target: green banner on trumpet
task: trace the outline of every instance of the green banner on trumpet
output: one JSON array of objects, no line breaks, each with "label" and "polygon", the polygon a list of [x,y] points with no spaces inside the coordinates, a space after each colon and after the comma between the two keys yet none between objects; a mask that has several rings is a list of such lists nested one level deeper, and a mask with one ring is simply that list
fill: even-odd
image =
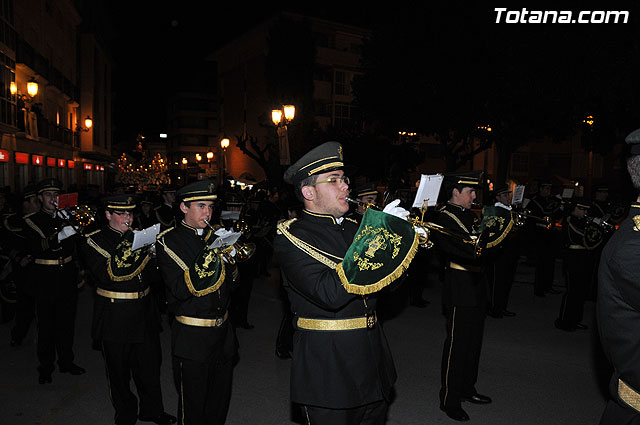
[{"label": "green banner on trumpet", "polygon": [[337,267],[338,274],[345,289],[350,293],[364,295],[376,292],[389,285],[403,274],[416,254],[419,245],[418,236],[410,223],[392,215],[369,208],[365,213],[358,231],[342,262]]},{"label": "green banner on trumpet", "polygon": [[512,229],[514,222],[512,212],[504,208],[493,206],[485,206],[483,209],[483,218],[479,229],[481,233],[485,233],[486,241],[486,247],[491,248],[500,244]]}]

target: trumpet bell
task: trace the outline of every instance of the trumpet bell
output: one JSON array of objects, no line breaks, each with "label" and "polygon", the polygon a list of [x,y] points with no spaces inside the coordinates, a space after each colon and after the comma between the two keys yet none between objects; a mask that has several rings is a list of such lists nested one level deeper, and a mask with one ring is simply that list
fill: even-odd
[{"label": "trumpet bell", "polygon": [[234,246],[237,252],[236,256],[238,262],[244,262],[250,259],[254,254],[256,250],[256,244],[251,242],[241,244],[237,243]]}]

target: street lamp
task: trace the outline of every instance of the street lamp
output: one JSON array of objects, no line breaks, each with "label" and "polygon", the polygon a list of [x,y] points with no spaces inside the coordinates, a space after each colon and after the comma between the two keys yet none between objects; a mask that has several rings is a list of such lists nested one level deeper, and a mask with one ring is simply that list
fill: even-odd
[{"label": "street lamp", "polygon": [[27,92],[30,97],[33,98],[37,95],[38,91],[38,83],[33,79],[31,79],[31,80],[27,82]]},{"label": "street lamp", "polygon": [[282,105],[281,109],[274,109],[271,114],[272,122],[276,125],[279,143],[280,161],[281,166],[290,164],[289,148],[287,126],[295,117],[295,105]]},{"label": "street lamp", "polygon": [[92,119],[88,114],[87,116],[84,120],[84,128],[82,125],[78,124],[77,125],[77,131],[81,131],[88,132],[92,127],[93,123]]},{"label": "street lamp", "polygon": [[181,162],[182,162],[183,167],[184,171],[184,184],[187,184],[188,182],[188,174],[187,167],[188,161],[186,157],[183,157]]}]

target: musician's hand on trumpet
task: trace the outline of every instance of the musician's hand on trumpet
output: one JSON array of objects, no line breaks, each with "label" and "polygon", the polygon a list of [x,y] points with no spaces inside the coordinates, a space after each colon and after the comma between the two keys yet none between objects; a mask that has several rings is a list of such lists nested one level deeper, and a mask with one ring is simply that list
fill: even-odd
[{"label": "musician's hand on trumpet", "polygon": [[402,200],[396,199],[384,207],[382,211],[388,214],[393,215],[406,221],[409,215],[409,211],[403,208],[398,206]]}]

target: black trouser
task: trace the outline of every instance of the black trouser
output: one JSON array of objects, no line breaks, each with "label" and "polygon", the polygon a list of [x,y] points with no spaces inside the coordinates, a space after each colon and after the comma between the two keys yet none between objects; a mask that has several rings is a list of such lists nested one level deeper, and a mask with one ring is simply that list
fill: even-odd
[{"label": "black trouser", "polygon": [[476,394],[475,384],[477,380],[480,355],[482,344],[485,315],[485,306],[472,307],[450,306],[445,306],[444,311],[446,318],[446,327],[447,335],[444,343],[441,367],[441,381],[440,400],[442,405],[448,407],[460,407],[461,397],[470,396]]},{"label": "black trouser", "polygon": [[386,421],[388,406],[386,401],[382,400],[367,405],[349,409],[334,409],[311,406],[303,406],[303,414],[306,421],[306,425],[383,425]]},{"label": "black trouser", "polygon": [[54,363],[57,352],[58,363],[61,368],[66,368],[70,366],[74,359],[73,349],[74,329],[77,304],[77,288],[76,284],[77,272],[75,266],[66,266],[62,268],[58,266],[45,266],[47,274],[39,274],[36,304],[38,331],[37,354],[42,370],[50,372],[54,370]]},{"label": "black trouser", "polygon": [[507,249],[503,250],[493,263],[487,266],[487,280],[489,287],[489,306],[493,311],[498,313],[507,309],[509,294],[512,286],[519,257],[519,251],[513,246],[508,246]]},{"label": "black trouser", "polygon": [[573,328],[582,321],[583,317],[584,305],[586,299],[591,277],[593,262],[593,255],[588,251],[584,249],[567,249],[565,256],[565,268],[567,289],[563,297],[560,309],[559,318],[560,324],[564,327]]},{"label": "black trouser", "polygon": [[115,409],[115,424],[132,424],[137,421],[138,411],[138,400],[131,390],[130,385],[131,377],[134,381],[140,401],[139,415],[150,417],[161,415],[164,411],[161,390],[160,378],[161,352],[159,337],[155,332],[147,335],[144,343],[134,343],[102,341],[102,349],[105,362],[112,403]]},{"label": "black trouser", "polygon": [[536,230],[534,234],[534,241],[537,257],[535,270],[534,293],[540,295],[552,289],[554,278],[556,245],[557,240],[553,231],[542,231]]},{"label": "black trouser", "polygon": [[231,391],[233,363],[231,359],[225,360],[217,360],[206,362],[200,362],[173,356],[173,367],[174,379],[178,394],[178,425],[224,425],[229,406]]}]

